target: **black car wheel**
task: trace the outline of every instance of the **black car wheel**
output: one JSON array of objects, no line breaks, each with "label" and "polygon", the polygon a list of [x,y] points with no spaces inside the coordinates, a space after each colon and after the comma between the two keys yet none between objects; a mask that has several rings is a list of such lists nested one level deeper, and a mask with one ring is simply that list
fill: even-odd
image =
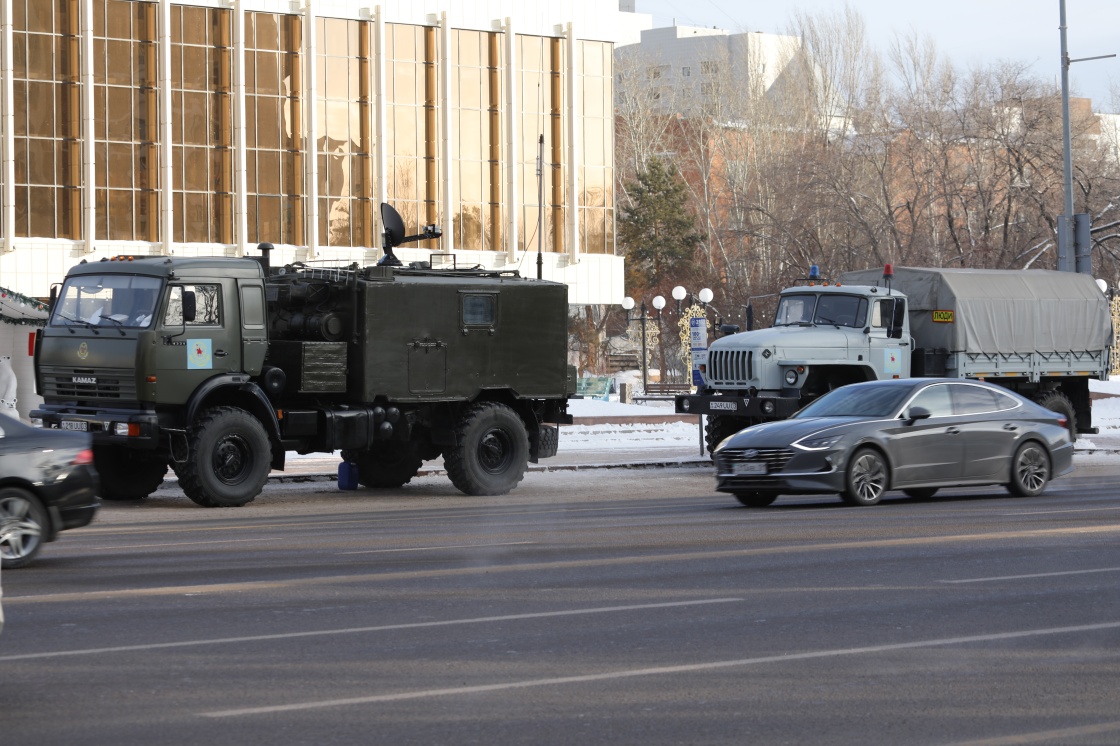
[{"label": "black car wheel", "polygon": [[165,455],[157,452],[147,452],[112,446],[95,446],[94,451],[95,466],[98,472],[100,480],[99,496],[106,500],[114,501],[137,500],[145,498],[161,485],[168,470],[168,463]]},{"label": "black car wheel", "polygon": [[256,418],[244,410],[232,407],[213,407],[201,415],[191,433],[189,460],[176,468],[182,490],[194,502],[205,507],[237,507],[251,502],[260,492],[267,480],[271,462],[271,446],[264,428]]},{"label": "black car wheel", "polygon": [[854,453],[849,463],[845,479],[846,488],[841,497],[848,504],[858,506],[870,506],[879,502],[888,485],[889,473],[887,465],[882,455],[872,448],[861,448]]},{"label": "black car wheel", "polygon": [[4,568],[15,568],[22,567],[30,563],[38,553],[49,531],[46,512],[38,499],[28,491],[15,487],[0,488],[0,565]]},{"label": "black car wheel", "polygon": [[521,481],[527,468],[529,449],[527,430],[519,415],[507,405],[491,402],[482,402],[471,406],[462,417],[456,432],[456,445],[447,449],[445,456],[445,466],[449,477],[456,488],[469,496],[500,495],[508,493]]},{"label": "black car wheel", "polygon": [[777,498],[779,494],[753,491],[734,493],[737,500],[744,506],[755,508],[760,508],[770,506]]},{"label": "black car wheel", "polygon": [[722,441],[746,427],[754,423],[747,419],[722,415],[710,415],[706,418],[705,427],[705,441],[708,452],[714,461],[714,450]]},{"label": "black car wheel", "polygon": [[1068,397],[1059,391],[1049,391],[1036,396],[1035,401],[1041,406],[1059,414],[1066,418],[1071,441],[1076,441],[1077,433],[1076,417],[1074,408]]},{"label": "black car wheel", "polygon": [[423,463],[413,444],[405,442],[386,442],[371,450],[343,450],[342,459],[358,464],[358,482],[364,486],[372,488],[397,488],[409,482],[418,472]]},{"label": "black car wheel", "polygon": [[1011,467],[1011,481],[1006,487],[1013,496],[1020,497],[1033,497],[1042,493],[1050,479],[1050,460],[1048,454],[1041,444],[1035,441],[1029,441],[1019,446],[1012,460]]},{"label": "black car wheel", "polygon": [[925,500],[934,497],[940,488],[932,487],[927,488],[918,488],[904,489],[903,492],[909,497],[920,500]]}]

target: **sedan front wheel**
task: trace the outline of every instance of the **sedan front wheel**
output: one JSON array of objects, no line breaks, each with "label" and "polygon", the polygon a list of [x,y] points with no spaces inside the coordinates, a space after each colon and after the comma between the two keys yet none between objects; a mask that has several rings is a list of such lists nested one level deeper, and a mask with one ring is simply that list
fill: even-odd
[{"label": "sedan front wheel", "polygon": [[49,526],[46,512],[37,498],[26,490],[16,487],[7,487],[0,490],[0,565],[7,569],[22,567],[30,563],[38,553],[47,537]]},{"label": "sedan front wheel", "polygon": [[883,456],[877,451],[871,448],[861,448],[854,453],[849,463],[845,479],[845,489],[841,496],[845,503],[856,506],[870,506],[879,502],[888,485],[889,471]]}]

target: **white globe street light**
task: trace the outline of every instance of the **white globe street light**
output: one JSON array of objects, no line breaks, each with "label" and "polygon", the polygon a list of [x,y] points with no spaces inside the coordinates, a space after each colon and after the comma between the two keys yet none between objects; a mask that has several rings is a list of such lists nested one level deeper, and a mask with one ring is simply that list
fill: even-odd
[{"label": "white globe street light", "polygon": [[682,286],[675,286],[672,290],[671,294],[674,299],[678,301],[683,301],[687,294],[687,290]]},{"label": "white globe street light", "polygon": [[701,302],[705,304],[709,303],[714,298],[714,294],[712,290],[708,288],[703,288],[698,292],[698,297]]},{"label": "white globe street light", "polygon": [[622,308],[628,311],[633,309],[635,306],[635,300],[631,297],[627,296],[622,299],[621,304]]},{"label": "white globe street light", "polygon": [[666,300],[663,296],[659,295],[652,298],[652,304],[654,308],[660,312],[664,308],[666,304]]}]

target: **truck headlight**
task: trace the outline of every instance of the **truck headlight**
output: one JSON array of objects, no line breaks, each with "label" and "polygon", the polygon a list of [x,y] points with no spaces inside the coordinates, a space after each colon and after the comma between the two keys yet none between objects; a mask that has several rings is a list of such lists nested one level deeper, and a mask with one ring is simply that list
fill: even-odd
[{"label": "truck headlight", "polygon": [[798,372],[794,369],[788,369],[785,375],[785,380],[787,384],[792,386],[796,383],[798,378]]}]

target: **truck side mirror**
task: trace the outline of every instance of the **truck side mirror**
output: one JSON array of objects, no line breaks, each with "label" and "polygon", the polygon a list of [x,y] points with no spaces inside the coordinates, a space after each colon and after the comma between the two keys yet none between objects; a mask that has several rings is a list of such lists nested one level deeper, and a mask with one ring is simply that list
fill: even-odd
[{"label": "truck side mirror", "polygon": [[188,291],[184,290],[182,299],[183,323],[189,323],[195,321],[197,309],[196,300],[196,295],[194,291]]}]

